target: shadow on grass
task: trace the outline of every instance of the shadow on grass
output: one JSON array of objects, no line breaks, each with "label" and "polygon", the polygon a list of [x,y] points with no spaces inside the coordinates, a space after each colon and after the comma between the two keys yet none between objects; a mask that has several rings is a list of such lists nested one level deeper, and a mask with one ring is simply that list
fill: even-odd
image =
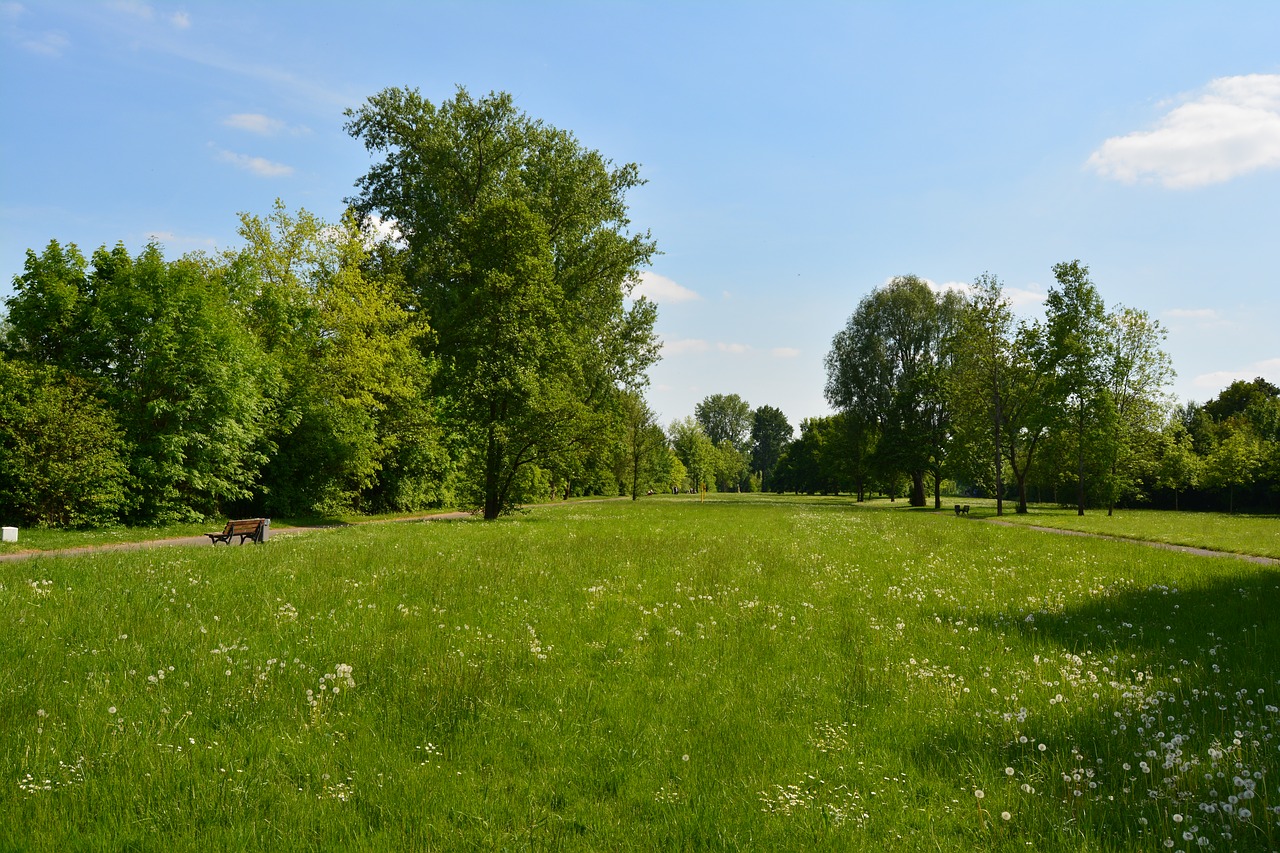
[{"label": "shadow on grass", "polygon": [[1280,570],[1245,568],[1207,579],[1123,590],[1054,612],[991,616],[987,628],[1021,644],[1004,664],[1012,675],[1000,693],[1017,693],[1012,704],[993,697],[982,727],[940,723],[913,757],[922,767],[992,766],[996,776],[1004,766],[1070,811],[1078,826],[1101,838],[1121,829],[1151,842],[1147,827],[1178,835],[1191,829],[1175,824],[1187,817],[1214,843],[1235,849],[1272,849],[1279,836],[1271,810],[1280,805],[1272,777],[1280,776]]}]

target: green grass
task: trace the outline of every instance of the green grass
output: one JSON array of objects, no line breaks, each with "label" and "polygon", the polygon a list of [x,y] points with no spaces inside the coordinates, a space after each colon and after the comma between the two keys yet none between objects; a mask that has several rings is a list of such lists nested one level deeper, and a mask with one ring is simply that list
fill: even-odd
[{"label": "green grass", "polygon": [[0,849],[283,850],[343,849],[750,850],[1141,850],[1168,849],[1263,850],[1277,847],[1280,614],[1275,609],[1280,572],[1242,562],[1202,558],[1120,542],[1063,538],[925,513],[863,511],[843,500],[741,497],[587,504],[539,510],[494,524],[468,521],[361,526],[281,538],[261,547],[120,552],[0,564]]},{"label": "green grass", "polygon": [[[1065,529],[1276,558],[1280,559],[1280,516],[1270,515],[1232,514],[1213,512],[1178,512],[1143,509],[1135,510],[1116,509],[1111,517],[1103,510],[1087,510],[1085,516],[1079,516],[1075,509],[1036,507],[1023,517],[1011,512],[1007,503],[1004,521]],[[994,517],[994,504],[970,510],[973,516]]]}]

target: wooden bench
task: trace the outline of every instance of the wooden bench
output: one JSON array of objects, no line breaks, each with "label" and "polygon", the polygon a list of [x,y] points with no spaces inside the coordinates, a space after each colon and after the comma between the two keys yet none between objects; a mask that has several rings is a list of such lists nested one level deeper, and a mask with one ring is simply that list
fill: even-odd
[{"label": "wooden bench", "polygon": [[956,504],[954,508],[957,517],[963,514],[967,516],[969,513],[970,505],[964,505]]},{"label": "wooden bench", "polygon": [[230,545],[232,536],[240,536],[240,544],[244,544],[246,539],[251,539],[255,544],[265,542],[269,519],[263,518],[255,518],[253,519],[230,520],[222,531],[217,533],[205,533],[211,540],[212,545],[222,542]]}]

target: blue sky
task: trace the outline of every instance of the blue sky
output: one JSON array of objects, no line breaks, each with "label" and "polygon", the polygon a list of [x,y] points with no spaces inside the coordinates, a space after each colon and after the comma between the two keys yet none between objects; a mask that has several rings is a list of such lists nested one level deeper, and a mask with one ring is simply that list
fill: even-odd
[{"label": "blue sky", "polygon": [[9,295],[27,251],[55,239],[80,245],[164,243],[167,255],[235,247],[236,212],[267,213],[274,199],[335,219],[370,159],[343,131],[343,112],[386,86],[414,86],[437,102],[464,85],[474,94],[507,90],[526,113],[566,130],[616,162],[638,162],[648,183],[630,196],[633,224],[650,230],[662,249],[642,287],[659,302],[664,358],[651,372],[650,400],[665,422],[686,415],[708,393],[732,393],[783,409],[793,421],[825,413],[823,356],[862,296],[894,275],[913,273],[944,286],[995,273],[1027,317],[1039,313],[1054,263],[1077,258],[1088,264],[1106,304],[1143,308],[1166,327],[1178,398],[1204,401],[1234,379],[1280,374],[1280,3],[445,3],[39,2],[0,2],[0,297]]}]

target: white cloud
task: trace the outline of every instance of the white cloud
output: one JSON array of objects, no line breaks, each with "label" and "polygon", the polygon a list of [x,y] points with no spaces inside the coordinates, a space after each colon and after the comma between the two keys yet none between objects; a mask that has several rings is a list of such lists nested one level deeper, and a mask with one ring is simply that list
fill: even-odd
[{"label": "white cloud", "polygon": [[1163,312],[1164,316],[1175,319],[1186,319],[1211,321],[1220,319],[1219,312],[1215,309],[1204,308],[1200,309],[1181,309],[1175,308]]},{"label": "white cloud", "polygon": [[286,127],[283,121],[258,113],[237,113],[229,116],[222,121],[224,125],[230,127],[266,136],[273,135]]},{"label": "white cloud", "polygon": [[732,343],[718,342],[716,346],[719,351],[736,355],[744,354],[750,352],[752,348],[747,345],[739,343]]},{"label": "white cloud", "polygon": [[284,121],[259,113],[237,113],[229,116],[223,120],[222,125],[264,136],[273,136],[285,131],[296,136],[306,135],[312,132],[307,126],[299,125],[290,127]]},{"label": "white cloud", "polygon": [[1047,292],[1037,284],[1032,284],[1027,288],[1005,287],[1002,292],[1009,301],[1011,307],[1016,311],[1036,307],[1043,303],[1047,296]]},{"label": "white cloud", "polygon": [[790,347],[775,347],[770,350],[771,355],[777,358],[794,358],[799,356],[801,351],[799,349]]},{"label": "white cloud", "polygon": [[643,296],[658,304],[673,304],[701,300],[701,296],[695,292],[662,275],[647,270],[640,273],[639,282],[632,291],[632,296],[636,298]]},{"label": "white cloud", "polygon": [[972,291],[972,285],[966,282],[952,281],[938,284],[929,279],[922,279],[929,287],[933,291],[939,293],[950,291],[955,291],[960,293],[966,295]]},{"label": "white cloud", "polygon": [[136,17],[145,20],[150,20],[154,18],[155,11],[153,7],[138,0],[115,0],[107,5],[116,11]]},{"label": "white cloud", "polygon": [[16,2],[4,2],[0,4],[0,17],[15,21],[27,11],[23,4]]},{"label": "white cloud", "polygon": [[699,353],[708,351],[711,347],[707,341],[700,339],[674,339],[676,340],[664,341],[662,351],[663,355],[679,355],[689,353]]},{"label": "white cloud", "polygon": [[261,177],[282,177],[291,175],[294,171],[293,167],[262,158],[237,153],[217,148],[217,156],[220,161],[229,163]]},{"label": "white cloud", "polygon": [[145,234],[148,240],[157,242],[167,247],[192,249],[197,248],[216,248],[216,241],[211,237],[203,237],[179,235],[171,231],[150,231]]},{"label": "white cloud", "polygon": [[189,14],[185,12],[177,12],[168,17],[170,22],[176,29],[188,29],[191,25],[191,19]]},{"label": "white cloud", "polygon": [[1217,78],[1194,97],[1173,108],[1151,129],[1108,139],[1089,157],[1087,164],[1103,176],[1126,183],[1157,182],[1169,188],[1187,188],[1223,182],[1259,169],[1280,167],[1280,75],[1258,74]]},{"label": "white cloud", "polygon": [[1214,392],[1224,388],[1232,382],[1238,380],[1250,381],[1255,378],[1260,377],[1274,383],[1280,382],[1280,358],[1273,358],[1255,362],[1240,369],[1217,371],[1198,375],[1191,381],[1194,387]]},{"label": "white cloud", "polygon": [[70,44],[70,40],[59,32],[51,31],[27,37],[21,41],[22,47],[30,52],[53,58],[60,57]]}]

